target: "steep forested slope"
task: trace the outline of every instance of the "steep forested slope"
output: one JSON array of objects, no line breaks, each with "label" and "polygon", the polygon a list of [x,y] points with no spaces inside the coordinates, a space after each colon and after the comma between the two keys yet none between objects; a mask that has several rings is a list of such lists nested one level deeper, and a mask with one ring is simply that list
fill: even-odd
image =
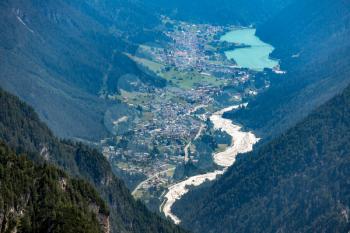
[{"label": "steep forested slope", "polygon": [[141,3],[137,1],[125,1],[51,0],[47,1],[23,0],[5,0],[0,2],[0,81],[3,88],[19,96],[33,106],[41,117],[59,136],[66,137],[99,138],[107,134],[103,121],[105,112],[111,103],[100,98],[100,94],[115,93],[119,77],[130,73],[143,81],[155,85],[164,85],[159,79],[144,73],[123,52],[133,53],[134,47],[134,41],[153,40],[155,33],[148,29],[155,27],[158,22],[156,18],[142,10]]},{"label": "steep forested slope", "polygon": [[217,182],[210,188],[201,193],[195,192],[185,197],[178,211],[184,222],[184,226],[197,232],[339,232],[348,232],[350,228],[349,218],[350,198],[349,168],[350,164],[350,86],[342,94],[337,96],[319,108],[304,120],[281,136],[262,147],[257,151],[241,156],[233,167]]},{"label": "steep forested slope", "polygon": [[282,132],[304,117],[313,109],[343,90],[350,81],[348,74],[350,70],[350,2],[341,0],[330,1],[326,0],[311,0],[301,1],[297,0],[275,17],[258,27],[258,34],[262,39],[277,47],[272,56],[281,59],[282,69],[287,70],[287,74],[283,76],[274,78],[270,90],[257,97],[256,101],[250,103],[247,110],[234,113],[227,116],[242,123],[246,126],[254,129],[264,137],[275,136]]},{"label": "steep forested slope", "polygon": [[108,232],[109,226],[109,214],[105,204],[98,196],[95,190],[88,184],[80,180],[71,179],[63,172],[49,165],[35,165],[23,155],[19,156],[15,154],[4,144],[0,142],[0,232],[66,232],[89,233]]},{"label": "steep forested slope", "polygon": [[172,1],[160,0],[151,0],[146,3],[151,8],[161,9],[161,12],[171,17],[182,20],[206,23],[219,24],[231,24],[248,26],[252,24],[256,25],[264,22],[272,17],[285,7],[295,0],[252,0],[248,1],[244,0],[218,0],[214,1],[210,0],[195,0],[191,1],[181,0]]},{"label": "steep forested slope", "polygon": [[111,225],[112,232],[182,232],[179,228],[164,220],[158,216],[149,212],[144,205],[134,200],[122,181],[115,177],[107,160],[96,149],[91,149],[86,146],[68,141],[62,141],[53,136],[53,135],[46,125],[41,122],[31,107],[28,106],[17,98],[1,90],[0,93],[0,140],[5,142],[14,150],[19,153],[27,152],[29,157],[39,163],[45,160],[58,166],[68,172],[69,174],[83,178],[90,182],[94,186],[101,196],[106,202],[110,209]]}]

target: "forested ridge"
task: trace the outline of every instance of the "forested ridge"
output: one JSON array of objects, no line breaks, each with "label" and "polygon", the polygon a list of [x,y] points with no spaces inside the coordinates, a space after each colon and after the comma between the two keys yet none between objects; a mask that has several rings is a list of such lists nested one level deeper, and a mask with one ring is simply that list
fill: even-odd
[{"label": "forested ridge", "polygon": [[104,232],[108,229],[109,219],[109,212],[107,207],[103,200],[99,197],[94,189],[87,183],[81,180],[71,179],[62,171],[49,164],[35,165],[24,155],[17,155],[8,148],[5,144],[1,142],[0,147],[0,225],[1,227],[0,232],[62,232],[93,233]]},{"label": "forested ridge", "polygon": [[266,92],[259,95],[252,101],[244,111],[235,111],[225,116],[253,130],[267,140],[279,135],[305,117],[314,109],[341,92],[350,82],[349,74],[350,68],[350,2],[339,0],[330,1],[326,0],[294,0],[289,6],[283,9],[276,15],[257,27],[257,35],[264,41],[274,46],[275,50],[271,56],[280,60],[282,70],[286,71],[286,75],[279,75],[271,76],[271,86]]},{"label": "forested ridge", "polygon": [[162,13],[176,19],[195,22],[198,23],[208,23],[222,25],[239,25],[248,26],[252,24],[255,25],[260,24],[270,19],[282,9],[283,9],[295,0],[271,0],[267,1],[263,0],[253,0],[249,1],[241,0],[219,0],[215,1],[207,0],[192,0],[194,1],[179,0],[170,2],[165,0],[150,0],[145,4],[156,9]]},{"label": "forested ridge", "polygon": [[183,226],[196,232],[255,232],[259,231],[268,232],[348,232],[350,228],[349,218],[350,194],[349,178],[350,172],[350,86],[345,91],[317,109],[304,120],[274,140],[255,151],[247,154],[241,155],[237,161],[227,172],[224,176],[207,189],[203,188],[200,192],[194,191],[185,197],[175,205],[175,212],[183,220]]},{"label": "forested ridge", "polygon": [[[124,183],[114,175],[109,162],[98,150],[78,142],[57,137],[97,140],[109,136],[107,114],[111,109],[128,112],[128,106],[108,99],[108,95],[117,93],[123,79],[137,79],[146,86],[164,87],[166,81],[144,70],[126,55],[137,53],[138,44],[163,40],[159,15],[164,14],[172,18],[191,22],[227,25],[257,26],[257,35],[265,42],[276,47],[272,57],[280,60],[282,70],[288,71],[284,76],[265,70],[265,74],[270,75],[270,88],[252,99],[246,108],[226,113],[226,117],[254,132],[264,140],[255,151],[238,157],[237,161],[219,180],[194,189],[174,205],[173,211],[182,221],[182,227],[197,232],[223,233],[244,232],[350,232],[350,87],[346,88],[350,82],[350,1],[344,0],[209,0],[177,1],[149,0],[0,0],[0,216],[0,232],[47,232],[49,228],[54,232],[99,232],[105,230],[108,224],[101,225],[101,220],[110,221],[111,232],[136,233],[179,233],[185,231],[151,212],[139,201],[134,200]],[[193,174],[194,168],[191,163],[176,170],[177,178]],[[205,169],[212,165],[210,150],[200,152],[204,157],[199,162]]]},{"label": "forested ridge", "polygon": [[92,140],[100,139],[109,133],[105,126],[104,115],[111,106],[124,107],[101,98],[117,92],[119,80],[127,75],[135,77],[148,85],[162,86],[165,82],[154,75],[146,74],[124,53],[134,54],[137,49],[137,43],[152,41],[155,37],[160,38],[158,30],[150,30],[157,26],[159,21],[152,12],[144,9],[141,1],[117,0],[113,1],[105,0],[100,1],[86,0],[49,0],[45,1],[29,0],[1,0],[0,5],[0,69],[1,74],[0,79],[2,88],[18,96],[32,106],[43,120],[57,136],[68,138],[82,138]]},{"label": "forested ridge", "polygon": [[27,105],[16,97],[0,89],[0,140],[8,143],[9,147],[18,153],[27,153],[29,157],[38,163],[48,162],[58,166],[72,176],[83,178],[92,184],[106,203],[110,211],[111,225],[112,232],[183,232],[180,228],[165,220],[155,214],[149,212],[141,202],[135,201],[122,181],[115,177],[108,162],[101,153],[82,144],[66,140],[61,140],[55,137],[45,124],[42,123],[37,115],[32,108]]}]

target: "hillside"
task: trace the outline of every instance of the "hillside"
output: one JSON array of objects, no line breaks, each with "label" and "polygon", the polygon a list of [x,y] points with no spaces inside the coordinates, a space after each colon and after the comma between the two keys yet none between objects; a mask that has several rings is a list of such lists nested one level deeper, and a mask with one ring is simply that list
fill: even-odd
[{"label": "hillside", "polygon": [[263,146],[257,151],[241,156],[222,178],[207,189],[187,195],[177,206],[176,211],[183,218],[184,226],[197,232],[312,232],[347,232],[350,228],[348,220],[350,201],[349,170],[350,160],[350,86],[342,94],[337,96],[316,110],[304,120],[273,141]]},{"label": "hillside", "polygon": [[250,102],[246,110],[229,114],[226,116],[254,130],[264,138],[270,138],[278,135],[308,115],[311,111],[343,90],[350,82],[348,74],[350,70],[350,7],[349,2],[340,0],[334,1],[323,0],[319,1],[314,0],[300,1],[296,0],[295,2],[262,25],[257,28],[259,37],[271,44],[276,48],[272,56],[281,60],[282,69],[287,71],[287,75],[275,77],[268,91],[258,96],[255,101]]},{"label": "hillside", "polygon": [[35,165],[23,155],[19,156],[14,153],[4,144],[0,142],[0,178],[1,182],[0,187],[0,232],[73,232],[86,233],[109,232],[109,213],[104,202],[98,196],[93,188],[87,183],[80,180],[72,179],[68,178],[66,174],[52,166],[46,165]]},{"label": "hillside", "polygon": [[179,0],[175,1],[157,0],[150,0],[145,4],[151,8],[160,9],[162,13],[176,19],[195,22],[216,24],[223,25],[239,25],[248,26],[252,24],[255,25],[260,24],[268,20],[277,14],[295,0],[271,0],[267,1],[263,0],[253,0],[249,1],[241,0],[219,0],[215,1],[207,0],[195,0],[191,1]]},{"label": "hillside", "polygon": [[344,74],[350,70],[349,59],[349,3],[345,1],[310,0],[230,1],[225,0],[213,1],[172,1],[154,0],[145,2],[141,1],[109,1],[75,0],[43,1],[5,0],[0,3],[0,57],[2,61],[0,65],[0,81],[4,89],[16,95],[33,106],[43,121],[60,137],[96,140],[109,135],[105,116],[109,109],[124,109],[129,107],[101,97],[116,93],[123,77],[135,77],[148,85],[163,86],[165,81],[149,73],[145,72],[124,53],[134,54],[138,43],[150,42],[164,39],[159,26],[159,15],[164,14],[178,19],[216,24],[256,25],[260,38],[276,47],[273,57],[280,59],[282,63],[282,68],[288,71],[284,78],[274,77],[270,90],[251,102],[247,111],[234,113],[227,116],[254,130],[264,138],[276,136],[304,117],[313,109],[341,91],[350,81]]},{"label": "hillside", "polygon": [[145,73],[139,69],[137,65],[126,56],[124,52],[134,54],[136,42],[153,40],[157,33],[150,30],[158,24],[157,19],[143,10],[142,3],[135,1],[98,1],[76,0],[72,1],[62,0],[57,1],[13,0],[0,1],[0,67],[0,78],[1,86],[8,91],[15,94],[33,106],[41,118],[57,134],[61,137],[75,137],[87,139],[98,139],[109,134],[104,123],[104,115],[109,107],[114,106],[119,107],[118,103],[112,103],[100,97],[118,92],[118,80],[125,75],[133,75],[149,85],[165,85],[160,79]]},{"label": "hillside", "polygon": [[77,144],[70,141],[57,139],[44,123],[40,121],[38,116],[33,109],[17,98],[1,90],[0,93],[0,140],[4,141],[14,150],[18,153],[27,153],[36,163],[41,163],[45,160],[60,167],[71,175],[85,179],[93,185],[101,196],[106,202],[110,210],[111,226],[112,232],[160,232],[164,233],[169,232],[182,232],[182,230],[169,222],[160,218],[155,214],[150,213],[142,203],[135,201],[122,181],[115,177],[107,160],[96,149],[92,149],[82,144]]}]

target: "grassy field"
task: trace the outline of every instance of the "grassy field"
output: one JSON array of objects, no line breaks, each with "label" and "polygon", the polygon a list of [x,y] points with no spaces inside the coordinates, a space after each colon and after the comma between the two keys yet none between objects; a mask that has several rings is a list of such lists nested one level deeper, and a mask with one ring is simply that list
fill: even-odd
[{"label": "grassy field", "polygon": [[215,86],[220,86],[224,84],[224,80],[216,78],[212,76],[204,75],[197,72],[192,72],[176,71],[175,69],[171,69],[170,71],[161,73],[163,78],[164,78],[173,84],[181,88],[186,89],[191,89],[197,86],[198,85],[203,85],[203,84]]},{"label": "grassy field", "polygon": [[127,55],[127,56],[139,64],[147,68],[155,73],[161,73],[163,68],[164,68],[164,65],[161,64],[150,60],[148,59],[142,58],[128,54]]},{"label": "grassy field", "polygon": [[130,104],[143,106],[144,104],[149,103],[150,100],[151,102],[151,98],[148,94],[139,92],[128,92],[124,90],[122,90],[120,91],[121,95],[121,100],[126,100],[126,102]]},{"label": "grassy field", "polygon": [[[208,75],[201,74],[195,71],[191,72],[181,71],[177,71],[176,69],[172,68],[168,70],[165,70],[165,65],[161,64],[161,63],[144,58],[127,54],[130,58],[139,64],[143,67],[148,69],[168,81],[172,84],[180,88],[185,89],[191,89],[199,85],[206,85],[219,86],[224,85],[225,81],[221,79]],[[148,50],[152,48],[145,46],[140,46],[144,50]]]}]

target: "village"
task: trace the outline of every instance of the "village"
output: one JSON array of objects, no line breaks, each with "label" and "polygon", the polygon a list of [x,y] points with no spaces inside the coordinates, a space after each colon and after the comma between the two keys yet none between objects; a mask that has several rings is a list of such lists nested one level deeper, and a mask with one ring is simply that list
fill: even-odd
[{"label": "village", "polygon": [[[227,75],[231,76],[237,73],[237,66],[235,62],[227,59],[222,51],[227,45],[226,43],[220,40],[220,36],[226,31],[232,30],[234,27],[215,26],[207,24],[193,24],[182,22],[173,21],[167,18],[165,18],[166,25],[171,25],[169,30],[165,33],[172,42],[167,47],[161,48],[154,48],[150,49],[146,47],[142,47],[142,53],[147,54],[152,57],[154,61],[160,64],[166,64],[167,68],[175,68],[180,71],[194,71],[194,70],[203,75],[210,76],[212,75],[221,77]],[[232,45],[231,43],[230,48],[241,45]]]},{"label": "village", "polygon": [[[228,45],[220,43],[220,35],[233,28],[200,24],[196,25],[164,19],[165,23],[169,29],[165,34],[170,38],[170,42],[164,47],[152,47],[148,45],[141,45],[136,55],[130,56],[138,63],[141,68],[146,69],[167,80],[169,84],[163,88],[156,88],[152,87],[152,91],[142,88],[137,91],[130,91],[122,90],[119,99],[138,111],[132,116],[122,116],[114,121],[114,127],[117,132],[114,138],[101,142],[103,153],[117,170],[128,174],[127,184],[135,197],[143,200],[151,209],[156,210],[163,200],[163,196],[168,187],[175,182],[174,175],[177,169],[190,161],[196,163],[199,159],[193,151],[192,142],[210,129],[206,123],[212,113],[223,107],[222,102],[240,103],[245,99],[257,95],[259,91],[269,86],[269,80],[264,80],[259,88],[255,83],[256,73],[250,70],[238,68],[234,61],[227,59],[221,49]],[[127,126],[127,130],[117,131]]]}]

